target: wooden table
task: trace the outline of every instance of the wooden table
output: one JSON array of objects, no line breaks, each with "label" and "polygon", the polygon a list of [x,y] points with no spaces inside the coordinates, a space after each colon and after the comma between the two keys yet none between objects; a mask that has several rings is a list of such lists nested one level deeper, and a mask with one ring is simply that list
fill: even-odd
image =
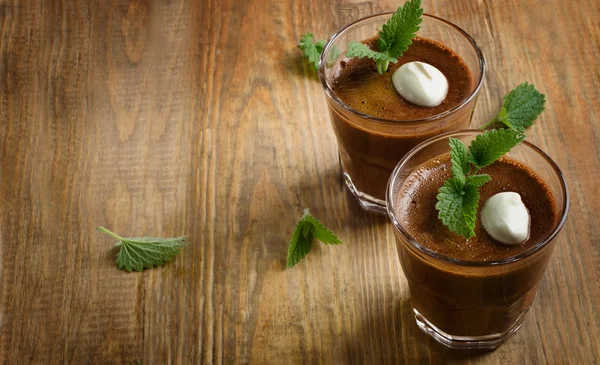
[{"label": "wooden table", "polygon": [[[409,292],[397,258],[392,229],[386,218],[363,212],[341,183],[337,152],[321,86],[295,46],[305,30],[325,39],[341,26],[360,17],[398,7],[398,1],[267,1],[263,0],[161,1],[33,1],[0,0],[0,362],[4,364],[177,364],[312,364],[465,363],[476,364],[600,364],[600,104],[600,2],[591,0],[569,3],[561,1],[423,1],[426,12],[447,18],[464,28],[479,42],[489,67],[472,123],[477,127],[497,112],[503,95],[521,81],[531,81],[548,96],[547,109],[528,134],[530,140],[549,153],[565,172],[571,195],[571,211],[534,305],[522,329],[495,353],[451,352],[430,340],[416,328],[411,312]],[[171,264],[141,273],[129,273],[116,269],[114,241],[94,230],[101,224],[123,235],[189,236],[190,244]],[[287,245],[295,222],[307,207],[346,242],[336,248],[316,244],[305,261],[285,271]]]}]

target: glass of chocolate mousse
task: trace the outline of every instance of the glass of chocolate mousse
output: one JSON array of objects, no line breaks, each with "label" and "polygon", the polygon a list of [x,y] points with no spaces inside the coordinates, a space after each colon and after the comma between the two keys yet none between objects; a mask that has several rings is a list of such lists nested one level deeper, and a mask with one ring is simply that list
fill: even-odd
[{"label": "glass of chocolate mousse", "polygon": [[[377,32],[394,13],[390,12],[364,18],[346,26],[332,36],[322,53],[319,69],[319,76],[327,98],[333,128],[336,135],[343,174],[348,188],[366,210],[386,214],[385,191],[390,174],[400,159],[413,147],[431,137],[453,130],[468,128],[478,93],[483,83],[485,66],[482,54],[474,40],[464,31],[450,22],[424,13],[420,29],[406,52],[382,74],[378,74],[375,62],[367,58],[348,58],[344,56],[350,41],[361,41],[372,48],[377,48]],[[395,71],[405,64],[414,61],[424,62],[435,67],[445,76],[448,86],[447,94],[439,106],[429,107],[416,105],[403,98],[395,88],[392,78]]]},{"label": "glass of chocolate mousse", "polygon": [[[449,137],[457,138],[467,146],[482,130],[462,130],[444,134],[427,140],[407,153],[392,172],[387,191],[388,214],[395,228],[398,255],[408,283],[416,322],[422,330],[447,347],[462,349],[495,349],[521,326],[525,314],[531,306],[554,247],[556,236],[564,224],[567,215],[569,200],[566,183],[560,170],[547,155],[534,145],[525,141],[513,148],[508,154],[479,171],[491,175],[491,180],[480,188],[480,198],[474,237],[467,239],[452,232],[438,219],[438,212],[435,207],[438,189],[451,175],[449,152]],[[481,211],[490,197],[505,192],[518,193],[529,214],[529,234],[523,243],[512,245],[506,245],[492,239],[482,224]]]}]

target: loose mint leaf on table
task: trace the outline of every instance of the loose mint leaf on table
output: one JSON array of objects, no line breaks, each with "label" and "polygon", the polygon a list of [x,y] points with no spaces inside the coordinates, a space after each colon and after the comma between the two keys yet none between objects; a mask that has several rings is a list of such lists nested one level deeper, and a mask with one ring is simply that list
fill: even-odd
[{"label": "loose mint leaf on table", "polygon": [[[410,0],[405,3],[404,6],[400,6],[388,21],[383,25],[378,37],[378,51],[372,50],[362,43],[356,42],[349,43],[349,48],[345,57],[367,57],[375,60],[377,69],[380,74],[386,72],[390,62],[396,63],[398,58],[407,50],[420,27],[422,19],[423,10],[421,6],[421,0]],[[364,48],[372,51],[368,53]],[[357,46],[359,44],[365,47]]]},{"label": "loose mint leaf on table", "polygon": [[489,165],[508,152],[519,143],[525,139],[525,135],[519,132],[509,129],[501,129],[499,130],[488,130],[476,137],[471,143],[469,147],[468,156],[469,162],[479,169]]},{"label": "loose mint leaf on table", "polygon": [[523,133],[527,127],[531,126],[535,120],[545,108],[545,95],[540,93],[532,84],[525,82],[518,86],[505,96],[502,107],[498,115],[480,128],[484,129],[496,123],[500,123],[506,127],[519,132]]},{"label": "loose mint leaf on table", "polygon": [[320,56],[325,46],[326,42],[325,40],[319,40],[315,42],[314,40],[313,33],[307,32],[301,36],[301,39],[298,45],[308,59],[309,63],[311,63],[316,70],[318,68]]},{"label": "loose mint leaf on table", "polygon": [[302,217],[296,226],[291,237],[288,249],[288,253],[286,267],[289,268],[294,266],[307,255],[311,248],[313,243],[313,240],[316,239],[326,244],[331,244],[333,245],[342,244],[342,241],[330,230],[318,220],[311,215],[310,214],[308,209],[305,209]]},{"label": "loose mint leaf on table", "polygon": [[135,237],[122,237],[101,226],[96,229],[101,232],[106,234],[118,241],[115,245],[120,248],[116,261],[118,269],[124,269],[130,272],[134,270],[140,271],[162,265],[170,260],[179,253],[181,248],[187,245],[187,241],[185,236],[173,238]]}]

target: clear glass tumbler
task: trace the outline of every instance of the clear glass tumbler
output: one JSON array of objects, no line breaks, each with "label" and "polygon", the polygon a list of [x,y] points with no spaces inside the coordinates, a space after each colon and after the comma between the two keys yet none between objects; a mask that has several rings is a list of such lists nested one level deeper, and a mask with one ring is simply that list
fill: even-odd
[{"label": "clear glass tumbler", "polygon": [[549,234],[529,249],[515,256],[499,261],[461,261],[437,253],[419,244],[402,226],[403,217],[398,216],[397,206],[404,181],[425,162],[449,153],[449,137],[457,138],[468,145],[482,130],[462,130],[444,134],[425,141],[406,154],[392,173],[387,190],[388,214],[395,228],[397,250],[403,271],[408,281],[413,309],[417,324],[423,331],[445,346],[460,349],[494,349],[501,344],[521,326],[525,314],[531,306],[540,280],[544,274],[555,244],[555,238],[566,220],[569,203],[569,197],[565,180],[559,168],[546,154],[533,144],[525,141],[513,148],[507,155],[532,169],[549,187],[555,200],[558,218]]},{"label": "clear glass tumbler", "polygon": [[319,75],[327,99],[333,128],[337,138],[340,158],[346,185],[365,210],[386,214],[385,199],[385,192],[389,176],[399,160],[412,148],[423,141],[436,135],[453,130],[468,128],[478,93],[483,83],[485,68],[483,56],[475,41],[464,31],[450,22],[424,13],[418,36],[434,40],[448,47],[461,57],[469,68],[474,80],[471,93],[462,103],[444,112],[424,119],[408,120],[393,120],[383,119],[361,113],[347,105],[337,97],[332,87],[333,80],[346,51],[348,43],[352,41],[359,41],[373,37],[393,13],[389,12],[363,18],[346,26],[332,36],[321,55]]}]

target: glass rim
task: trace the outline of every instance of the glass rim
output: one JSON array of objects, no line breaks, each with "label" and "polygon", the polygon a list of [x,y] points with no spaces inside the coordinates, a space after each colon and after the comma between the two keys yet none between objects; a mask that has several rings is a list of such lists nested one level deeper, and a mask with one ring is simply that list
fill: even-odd
[{"label": "glass rim", "polygon": [[318,74],[323,88],[327,96],[335,102],[341,108],[354,115],[367,120],[379,123],[401,123],[409,125],[420,124],[438,120],[447,116],[465,107],[470,101],[476,97],[483,84],[485,73],[485,61],[482,53],[479,47],[475,41],[466,31],[454,24],[444,19],[428,14],[424,13],[423,17],[433,19],[444,23],[457,31],[467,39],[475,51],[479,62],[480,77],[470,95],[457,105],[452,108],[438,114],[424,118],[408,120],[379,118],[360,112],[343,102],[330,87],[325,76],[325,64],[326,66],[325,56],[329,51],[335,40],[353,26],[370,19],[387,15],[391,15],[395,13],[390,11],[371,15],[361,18],[342,27],[330,37],[321,54],[319,61]]},{"label": "glass rim", "polygon": [[403,228],[399,222],[394,209],[394,202],[392,194],[392,187],[399,174],[399,172],[408,160],[421,150],[436,142],[453,136],[470,134],[470,135],[483,133],[483,130],[477,129],[463,129],[445,133],[431,138],[421,143],[408,152],[400,161],[396,166],[390,177],[386,191],[386,206],[388,215],[395,229],[415,248],[422,253],[428,256],[454,265],[474,267],[486,267],[502,265],[513,263],[524,259],[531,256],[539,251],[554,239],[564,225],[570,205],[570,196],[565,178],[561,170],[549,156],[537,146],[527,141],[520,142],[539,155],[546,161],[558,178],[561,186],[563,202],[562,207],[562,212],[556,226],[548,237],[526,250],[516,255],[501,260],[487,261],[475,261],[455,259],[445,255],[440,254],[422,245]]}]

